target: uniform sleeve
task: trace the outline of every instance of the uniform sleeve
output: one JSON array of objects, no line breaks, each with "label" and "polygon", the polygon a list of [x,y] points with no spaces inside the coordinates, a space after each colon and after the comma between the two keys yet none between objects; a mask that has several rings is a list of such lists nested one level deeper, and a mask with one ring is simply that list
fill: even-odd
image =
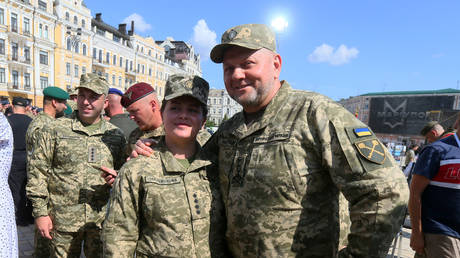
[{"label": "uniform sleeve", "polygon": [[227,247],[225,236],[227,221],[226,223],[225,209],[223,203],[222,196],[220,190],[218,176],[218,171],[216,166],[210,166],[207,170],[211,190],[212,194],[211,211],[210,216],[211,220],[209,237],[210,241],[211,255],[213,257],[230,257],[230,253]]},{"label": "uniform sleeve", "polygon": [[51,125],[44,127],[41,133],[37,134],[34,143],[34,148],[28,152],[28,179],[26,189],[27,197],[31,200],[33,208],[33,216],[36,218],[42,216],[48,216],[48,198],[49,194],[48,189],[48,179],[53,160],[54,141],[53,140],[54,131]]},{"label": "uniform sleeve", "polygon": [[104,244],[104,257],[133,257],[135,250],[139,234],[138,223],[139,223],[138,219],[139,209],[138,205],[139,197],[139,184],[135,174],[137,170],[142,172],[141,168],[136,170],[134,164],[131,162],[127,162],[119,172],[119,176],[113,186],[111,196],[109,202],[109,208],[103,226],[102,237]]},{"label": "uniform sleeve", "polygon": [[310,122],[315,125],[317,135],[321,146],[323,165],[327,168],[333,182],[349,202],[349,210],[351,225],[347,247],[340,251],[340,257],[382,257],[386,255],[393,238],[400,228],[405,212],[409,194],[406,179],[391,155],[370,130],[350,113],[338,104],[326,100],[318,102],[311,110]]},{"label": "uniform sleeve", "polygon": [[122,131],[118,130],[117,129],[117,133],[119,136],[120,140],[119,145],[120,143],[120,150],[116,153],[116,157],[114,157],[114,168],[116,169],[120,169],[125,162],[128,156],[127,153],[126,148],[127,150],[127,144],[126,139]]},{"label": "uniform sleeve", "polygon": [[421,153],[415,164],[414,173],[425,177],[429,179],[432,179],[438,172],[438,171],[440,164],[441,157],[439,151],[438,151],[431,145],[424,148]]}]

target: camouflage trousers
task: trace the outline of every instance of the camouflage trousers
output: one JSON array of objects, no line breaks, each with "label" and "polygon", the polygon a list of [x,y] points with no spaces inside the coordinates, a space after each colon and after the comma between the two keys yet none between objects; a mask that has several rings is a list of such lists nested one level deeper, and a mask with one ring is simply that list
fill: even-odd
[{"label": "camouflage trousers", "polygon": [[54,231],[53,238],[51,241],[51,253],[50,257],[54,257],[59,258],[63,257],[70,258],[79,258],[81,254],[82,246],[82,242],[85,256],[88,257],[95,258],[102,257],[103,251],[103,247],[101,239],[101,229],[94,227],[86,227],[81,230],[77,232],[66,232]]},{"label": "camouflage trousers", "polygon": [[34,246],[34,257],[37,258],[49,258],[50,256],[50,240],[41,236],[36,227],[35,226]]}]

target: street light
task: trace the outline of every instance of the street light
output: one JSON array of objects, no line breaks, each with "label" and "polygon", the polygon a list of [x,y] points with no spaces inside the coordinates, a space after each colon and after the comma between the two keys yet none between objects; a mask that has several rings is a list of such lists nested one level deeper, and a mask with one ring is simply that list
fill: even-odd
[{"label": "street light", "polygon": [[[66,38],[70,40],[71,62],[71,68],[70,74],[71,78],[70,83],[70,87],[72,90],[73,86],[72,84],[73,82],[72,70],[73,68],[75,73],[74,64],[74,58],[73,54],[76,49],[77,49],[78,45],[81,41],[81,33],[82,29],[80,28],[75,29],[77,30],[72,29],[72,27],[71,26],[67,26],[67,29],[66,34],[69,36]],[[67,40],[66,43],[67,45]],[[73,52],[72,50],[73,47]]]}]

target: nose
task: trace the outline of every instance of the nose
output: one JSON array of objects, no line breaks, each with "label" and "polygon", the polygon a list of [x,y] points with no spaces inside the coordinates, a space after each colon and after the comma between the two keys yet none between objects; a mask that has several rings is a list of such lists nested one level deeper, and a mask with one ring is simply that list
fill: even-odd
[{"label": "nose", "polygon": [[233,70],[232,79],[236,80],[240,80],[244,78],[245,76],[244,70],[241,68],[238,67]]}]

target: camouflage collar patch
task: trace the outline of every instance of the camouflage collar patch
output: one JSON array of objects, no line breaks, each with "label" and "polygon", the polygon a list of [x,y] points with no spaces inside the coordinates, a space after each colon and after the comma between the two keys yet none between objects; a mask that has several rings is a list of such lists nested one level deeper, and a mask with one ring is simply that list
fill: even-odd
[{"label": "camouflage collar patch", "polygon": [[354,143],[360,155],[367,160],[374,163],[379,164],[383,164],[386,158],[386,156],[384,148],[380,142],[376,139],[367,139],[369,140],[365,140]]}]

